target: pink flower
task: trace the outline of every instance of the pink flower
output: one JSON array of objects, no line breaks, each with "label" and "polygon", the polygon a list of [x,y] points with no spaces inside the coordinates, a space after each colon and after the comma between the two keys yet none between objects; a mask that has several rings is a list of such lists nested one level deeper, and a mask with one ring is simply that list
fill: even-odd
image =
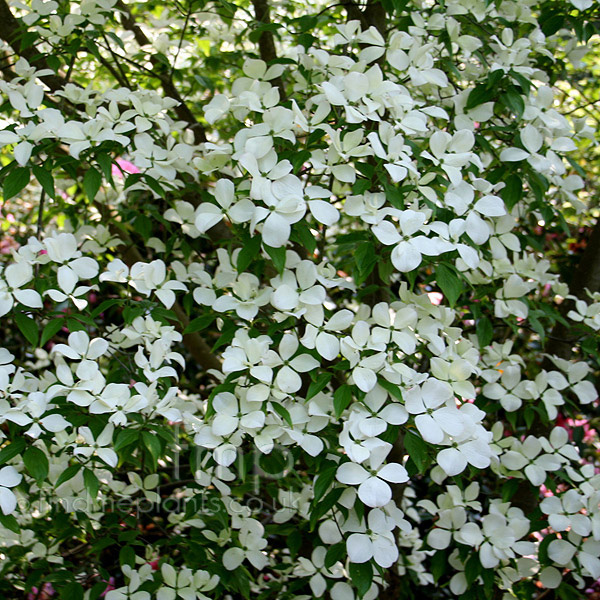
[{"label": "pink flower", "polygon": [[19,243],[15,241],[13,237],[7,236],[0,240],[0,254],[10,254],[12,249],[18,249],[20,245]]},{"label": "pink flower", "polygon": [[104,598],[109,591],[116,589],[114,585],[115,581],[114,577],[110,577],[108,582],[107,583],[104,579],[103,581],[108,584],[107,585],[104,591],[100,594],[100,598]]},{"label": "pink flower", "polygon": [[124,159],[117,158],[115,162],[117,164],[113,164],[111,170],[113,176],[117,176],[123,178],[124,173],[139,173],[140,169],[136,167],[133,163]]},{"label": "pink flower", "polygon": [[443,299],[443,294],[439,292],[430,292],[426,295],[428,295],[430,302],[434,305],[440,305]]},{"label": "pink flower", "polygon": [[32,587],[32,591],[27,595],[27,600],[49,600],[55,593],[54,589],[50,583],[44,583],[40,592],[37,587]]}]

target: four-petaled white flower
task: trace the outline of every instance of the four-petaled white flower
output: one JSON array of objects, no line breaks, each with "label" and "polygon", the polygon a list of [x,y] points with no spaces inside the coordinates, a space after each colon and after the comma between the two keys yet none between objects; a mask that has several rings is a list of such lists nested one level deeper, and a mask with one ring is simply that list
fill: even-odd
[{"label": "four-petaled white flower", "polygon": [[11,514],[17,508],[17,499],[14,493],[10,488],[13,488],[18,485],[22,480],[22,476],[13,466],[5,466],[0,469],[0,508],[5,516],[6,515]]},{"label": "four-petaled white flower", "polygon": [[[382,464],[386,454],[380,452],[373,452],[368,462],[368,468],[353,462],[343,462],[336,471],[336,479],[341,483],[358,486],[358,496],[365,505],[372,507],[381,507],[387,505],[392,498],[392,490],[388,483],[405,483],[409,478],[405,468],[397,463]],[[386,453],[390,450],[386,448]]]}]

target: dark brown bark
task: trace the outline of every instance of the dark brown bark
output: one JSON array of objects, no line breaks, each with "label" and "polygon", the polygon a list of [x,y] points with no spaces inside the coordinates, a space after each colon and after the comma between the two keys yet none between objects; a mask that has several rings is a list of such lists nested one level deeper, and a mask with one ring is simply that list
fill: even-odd
[{"label": "dark brown bark", "polygon": [[[206,341],[197,333],[191,333],[183,336],[183,343],[194,359],[196,363],[206,370],[212,369],[221,371],[221,363],[218,357],[214,354]],[[124,249],[121,255],[122,260],[129,266],[137,262],[145,262],[143,257],[132,241],[122,229],[109,221],[109,228],[111,233],[121,239]],[[183,331],[189,323],[189,319],[182,306],[176,301],[172,308],[178,319],[179,323],[178,330]]]},{"label": "dark brown bark", "polygon": [[[277,55],[274,38],[272,31],[266,30],[260,34],[258,42],[261,59],[268,64],[277,58]],[[270,10],[268,0],[252,0],[256,20],[259,25],[271,25]],[[272,81],[279,89],[281,101],[285,101],[287,97],[281,76]]]},{"label": "dark brown bark", "polygon": [[[574,272],[569,287],[571,294],[580,299],[589,301],[586,289],[593,293],[600,290],[600,220],[599,218],[594,227],[586,248]],[[545,346],[545,352],[550,355],[555,355],[568,361],[573,355],[573,349],[579,337],[570,326],[557,322],[548,338],[548,342]],[[527,480],[522,480],[511,503],[523,510],[526,516],[532,513],[539,503],[539,490],[530,485]],[[528,432],[533,435],[547,437],[554,425],[553,423],[544,423],[537,417]],[[560,307],[561,316],[566,319],[568,312],[575,308],[575,301],[567,300]],[[545,358],[541,366],[548,371],[556,368],[549,358]]]},{"label": "dark brown bark", "polygon": [[385,39],[386,36],[386,13],[384,8],[379,0],[370,0],[364,10],[361,10],[358,4],[352,0],[343,0],[342,5],[346,11],[349,20],[356,20],[360,21],[362,30],[367,29],[373,25]]},{"label": "dark brown bark", "polygon": [[[206,133],[203,126],[198,121],[190,108],[183,99],[174,84],[171,75],[163,71],[165,65],[155,56],[150,56],[149,60],[155,68],[154,77],[160,81],[165,94],[180,103],[174,109],[178,118],[188,124],[189,128],[193,131],[195,144],[206,142]],[[132,32],[136,41],[140,47],[152,44],[141,28],[137,25],[131,12],[125,3],[119,0],[116,6],[121,12],[121,22],[126,29]]]},{"label": "dark brown bark", "polygon": [[[0,0],[0,38],[10,45],[10,46],[17,55],[26,59],[30,65],[35,67],[40,70],[49,68],[47,63],[43,56],[37,53],[33,47],[21,48],[21,40],[23,29],[21,21],[15,18],[5,0]],[[46,75],[40,78],[53,92],[63,88],[66,83],[66,79],[57,75]]]},{"label": "dark brown bark", "polygon": [[[600,291],[600,218],[595,225],[585,250],[574,272],[569,286],[571,294],[582,300],[589,302],[589,298],[586,289],[593,293]],[[572,355],[574,345],[578,338],[571,328],[559,322],[554,327],[545,348],[546,352],[568,360]],[[567,300],[561,306],[561,316],[566,317],[569,311],[574,309],[575,301]]]}]

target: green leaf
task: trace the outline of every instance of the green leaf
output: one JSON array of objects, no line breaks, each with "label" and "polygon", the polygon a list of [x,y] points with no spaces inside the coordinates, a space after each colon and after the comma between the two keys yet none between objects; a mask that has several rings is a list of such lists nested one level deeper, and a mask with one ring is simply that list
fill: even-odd
[{"label": "green leaf", "polygon": [[524,95],[528,96],[530,92],[532,83],[529,79],[520,73],[516,72],[511,69],[509,72],[510,77],[516,81],[521,88]]},{"label": "green leaf", "polygon": [[448,301],[451,307],[454,307],[463,290],[463,283],[456,273],[447,266],[441,264],[436,266],[435,273],[435,277],[437,284]]},{"label": "green leaf", "polygon": [[89,600],[98,600],[105,593],[107,589],[107,585],[104,581],[100,581],[93,586],[90,591]]},{"label": "green leaf", "polygon": [[358,270],[358,277],[355,278],[358,285],[364,282],[372,271],[380,258],[378,253],[376,252],[375,247],[371,242],[362,242],[358,244],[354,253],[354,260]]},{"label": "green leaf", "polygon": [[465,577],[468,585],[472,584],[479,576],[481,574],[482,568],[479,558],[478,553],[472,553],[469,558],[465,564]]},{"label": "green leaf", "polygon": [[77,582],[70,582],[60,590],[60,600],[83,600],[84,596],[84,592],[83,588],[81,584]]},{"label": "green leaf", "polygon": [[482,348],[489,345],[492,341],[494,332],[493,326],[490,320],[486,317],[483,317],[477,320],[476,328],[476,332],[479,344]]},{"label": "green leaf", "polygon": [[246,240],[238,255],[236,267],[239,273],[244,272],[259,253],[261,245],[261,237],[257,235]]},{"label": "green leaf", "polygon": [[90,201],[94,201],[94,200],[102,182],[102,176],[99,171],[92,167],[90,167],[85,174],[83,182],[83,187],[87,197]]},{"label": "green leaf", "polygon": [[290,237],[291,240],[299,244],[307,250],[309,254],[313,254],[317,246],[317,240],[311,231],[309,226],[304,221],[300,221],[292,226],[292,233]]},{"label": "green leaf", "polygon": [[183,335],[196,332],[201,331],[205,329],[212,324],[216,317],[215,315],[210,314],[206,314],[198,317],[192,320],[187,326],[183,332]]},{"label": "green leaf", "polygon": [[393,397],[400,401],[403,401],[403,398],[401,390],[398,385],[392,383],[380,377],[378,380],[378,384],[386,390]]},{"label": "green leaf", "polygon": [[404,440],[404,444],[407,454],[413,461],[419,470],[420,473],[424,473],[427,468],[429,460],[428,459],[428,446],[424,440],[418,435],[407,430]]},{"label": "green leaf", "polygon": [[135,559],[136,557],[134,549],[130,546],[126,546],[122,547],[119,553],[119,562],[121,566],[127,565],[133,568],[135,565]]},{"label": "green leaf", "polygon": [[134,224],[135,231],[140,234],[143,239],[146,243],[152,234],[153,224],[152,220],[147,216],[143,214],[136,216]]},{"label": "green leaf", "polygon": [[517,90],[514,86],[511,86],[505,93],[500,96],[500,99],[502,103],[520,119],[522,116],[524,111],[525,105],[523,97]]},{"label": "green leaf", "polygon": [[0,513],[0,525],[5,528],[17,534],[21,533],[20,532],[20,526],[15,516],[11,514],[7,515]]},{"label": "green leaf", "polygon": [[437,582],[444,573],[448,562],[447,552],[436,552],[431,559],[431,572],[434,578],[434,581]]},{"label": "green leaf", "polygon": [[22,453],[26,446],[26,443],[24,439],[20,438],[12,442],[0,450],[0,465],[1,465],[9,461],[13,458]]},{"label": "green leaf", "polygon": [[331,379],[332,374],[326,372],[319,375],[316,381],[312,382],[309,387],[306,397],[306,401],[308,401],[325,388]]},{"label": "green leaf", "polygon": [[63,471],[57,480],[54,485],[56,488],[73,478],[82,467],[82,464],[76,464],[71,466],[70,466]]},{"label": "green leaf", "polygon": [[123,299],[117,298],[112,298],[114,299],[105,300],[92,311],[91,316],[94,319],[98,317],[102,313],[112,306],[122,304],[125,302]]},{"label": "green leaf", "polygon": [[344,542],[339,542],[339,543],[332,545],[328,550],[325,557],[324,564],[325,568],[328,569],[332,567],[337,561],[343,562],[347,554],[346,545]]},{"label": "green leaf", "polygon": [[253,31],[249,33],[248,38],[252,43],[257,43],[261,37],[264,32],[272,32],[283,26],[278,23],[269,23],[267,24],[261,24],[256,27]]},{"label": "green leaf", "polygon": [[143,177],[150,188],[153,191],[160,197],[165,198],[165,192],[163,188],[158,181],[149,175],[145,174]]},{"label": "green leaf", "polygon": [[151,455],[153,459],[155,464],[156,464],[161,455],[162,451],[161,443],[156,435],[145,430],[142,434],[142,440],[144,445],[147,449]]},{"label": "green leaf", "polygon": [[49,471],[49,463],[46,454],[41,450],[35,446],[31,446],[23,453],[23,460],[26,468],[30,475],[39,483],[45,480]]},{"label": "green leaf", "polygon": [[290,414],[288,410],[282,405],[276,402],[272,402],[271,405],[275,411],[283,418],[290,427],[293,427],[293,422]]},{"label": "green leaf", "polygon": [[314,484],[314,498],[313,502],[315,503],[322,498],[331,486],[334,480],[337,469],[337,465],[325,468],[321,473],[319,473]]},{"label": "green leaf", "polygon": [[464,110],[468,111],[480,105],[492,100],[495,96],[496,90],[492,88],[488,88],[487,84],[483,83],[478,85],[470,91]]},{"label": "green leaf", "polygon": [[54,335],[60,331],[64,324],[64,320],[62,318],[58,318],[48,322],[43,328],[42,335],[40,341],[40,347],[43,347]]},{"label": "green leaf", "polygon": [[36,321],[32,318],[23,313],[16,313],[14,318],[18,328],[27,340],[32,346],[37,346],[39,333]]},{"label": "green leaf", "polygon": [[315,507],[312,511],[309,524],[310,524],[310,530],[313,531],[319,519],[329,511],[338,501],[344,490],[344,487],[338,487],[331,490]]},{"label": "green leaf", "polygon": [[521,480],[514,478],[503,483],[501,490],[502,498],[502,502],[509,502],[516,492],[520,485]]},{"label": "green leaf", "polygon": [[346,408],[348,407],[352,400],[352,390],[350,386],[345,384],[335,390],[334,395],[334,414],[336,418],[339,418]]},{"label": "green leaf", "polygon": [[17,167],[11,171],[4,181],[3,188],[3,196],[5,201],[17,195],[26,187],[30,180],[30,169],[23,167]]},{"label": "green leaf", "polygon": [[505,73],[504,73],[503,69],[497,69],[491,72],[490,72],[488,76],[486,85],[488,89],[493,89],[498,87],[498,85],[503,78]]},{"label": "green leaf", "polygon": [[542,565],[547,562],[549,558],[548,555],[548,547],[553,540],[557,539],[557,533],[552,533],[545,535],[538,548],[538,559]]},{"label": "green leaf", "polygon": [[560,600],[583,600],[586,598],[593,598],[593,595],[583,595],[580,590],[579,590],[572,585],[564,581],[563,581],[557,589],[556,591]]},{"label": "green leaf", "polygon": [[286,260],[286,251],[285,247],[278,248],[274,248],[267,245],[263,243],[263,247],[272,260],[275,267],[277,271],[281,274],[285,268]]},{"label": "green leaf", "polygon": [[540,22],[541,27],[542,31],[545,36],[551,36],[564,26],[565,22],[565,16],[560,14],[554,14],[546,19]]},{"label": "green leaf", "polygon": [[526,426],[528,430],[530,429],[533,422],[535,418],[535,412],[532,406],[526,406],[525,410],[524,411],[524,417]]},{"label": "green leaf", "polygon": [[109,155],[105,154],[96,154],[96,160],[99,165],[103,175],[106,180],[111,181],[112,179],[112,159]]},{"label": "green leaf", "polygon": [[55,198],[55,194],[54,181],[53,176],[51,172],[38,165],[34,165],[32,168],[33,173],[47,195],[51,198]]},{"label": "green leaf", "polygon": [[501,190],[500,194],[509,211],[523,198],[523,187],[521,178],[516,174],[512,174],[505,180],[505,187]]},{"label": "green leaf", "polygon": [[373,578],[373,570],[371,562],[367,562],[363,563],[349,563],[349,574],[353,584],[361,598],[367,593],[371,586]]},{"label": "green leaf", "polygon": [[98,479],[95,474],[91,470],[86,468],[83,473],[84,483],[86,489],[91,498],[94,499],[97,497],[100,483]]},{"label": "green leaf", "polygon": [[250,581],[251,577],[247,570],[242,567],[239,567],[231,572],[230,571],[230,576],[227,580],[226,587],[229,589],[235,589],[244,598],[249,600],[251,592],[250,585]]},{"label": "green leaf", "polygon": [[295,528],[286,538],[286,545],[289,550],[291,555],[293,558],[297,556],[302,544],[302,535],[299,529]]}]

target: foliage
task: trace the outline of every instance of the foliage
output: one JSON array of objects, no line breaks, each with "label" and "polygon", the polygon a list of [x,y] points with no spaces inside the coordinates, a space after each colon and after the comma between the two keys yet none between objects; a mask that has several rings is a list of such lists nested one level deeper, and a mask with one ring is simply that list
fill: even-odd
[{"label": "foliage", "polygon": [[577,598],[600,578],[600,485],[597,425],[598,331],[600,327],[600,230],[595,189],[599,4],[590,0],[370,0],[365,4],[252,0],[174,0],[125,3],[121,0],[0,2],[2,238],[0,242],[0,496],[0,597],[81,599],[304,598]]}]

